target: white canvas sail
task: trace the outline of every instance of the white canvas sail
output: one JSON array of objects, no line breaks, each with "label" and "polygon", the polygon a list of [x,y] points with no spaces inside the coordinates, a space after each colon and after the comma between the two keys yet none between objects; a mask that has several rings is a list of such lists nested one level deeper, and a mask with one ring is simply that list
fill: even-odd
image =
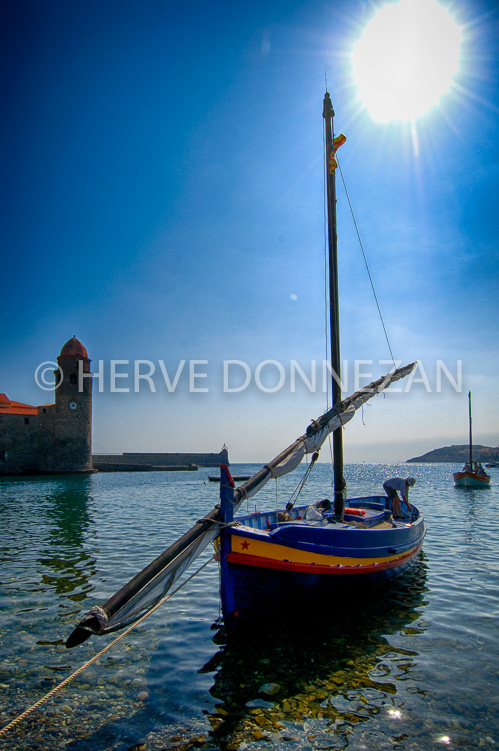
[{"label": "white canvas sail", "polygon": [[235,491],[235,497],[236,501],[252,497],[263,488],[271,477],[281,477],[294,470],[306,455],[320,450],[328,435],[351,420],[358,409],[375,395],[385,390],[393,383],[410,374],[416,366],[415,362],[401,368],[397,369],[343,400],[339,405],[330,409],[316,421],[311,424],[304,435],[299,438],[277,457]]}]

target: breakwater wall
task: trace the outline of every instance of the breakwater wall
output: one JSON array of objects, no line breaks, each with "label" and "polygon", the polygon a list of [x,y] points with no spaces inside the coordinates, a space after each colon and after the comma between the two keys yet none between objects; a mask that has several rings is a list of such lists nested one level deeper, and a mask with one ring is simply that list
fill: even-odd
[{"label": "breakwater wall", "polygon": [[119,454],[93,454],[92,461],[94,469],[102,472],[121,471],[176,471],[195,470],[199,467],[218,467],[222,464],[229,464],[228,450],[224,447],[219,453],[168,453],[130,452]]}]

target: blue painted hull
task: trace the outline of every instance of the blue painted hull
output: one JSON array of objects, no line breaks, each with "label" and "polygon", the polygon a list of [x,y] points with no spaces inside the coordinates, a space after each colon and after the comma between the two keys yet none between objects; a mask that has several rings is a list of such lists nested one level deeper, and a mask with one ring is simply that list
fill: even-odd
[{"label": "blue painted hull", "polygon": [[299,520],[287,523],[276,523],[276,511],[236,518],[239,525],[222,530],[220,551],[222,608],[226,627],[230,630],[262,616],[270,617],[291,614],[305,608],[310,611],[335,608],[350,597],[358,597],[389,580],[402,574],[416,560],[422,545],[426,527],[422,517],[416,509],[411,523],[398,522],[394,526],[386,506],[388,499],[379,497],[368,499],[356,499],[346,503],[360,511],[366,508],[374,526],[369,527],[369,517],[365,516],[365,528],[353,527],[351,521],[362,517],[348,517],[350,524],[309,525]]},{"label": "blue painted hull", "polygon": [[486,474],[480,474],[473,472],[464,470],[453,474],[454,482],[456,487],[468,487],[472,488],[485,487],[490,487],[491,476]]},{"label": "blue painted hull", "polygon": [[224,621],[229,628],[260,618],[263,614],[274,618],[279,615],[288,616],[304,608],[318,612],[339,607],[342,602],[360,597],[368,593],[374,588],[400,575],[410,567],[414,559],[396,568],[386,571],[361,575],[355,577],[345,576],[326,577],[322,575],[268,570],[264,571],[255,568],[236,564],[232,566],[233,587],[231,611],[223,607]]}]

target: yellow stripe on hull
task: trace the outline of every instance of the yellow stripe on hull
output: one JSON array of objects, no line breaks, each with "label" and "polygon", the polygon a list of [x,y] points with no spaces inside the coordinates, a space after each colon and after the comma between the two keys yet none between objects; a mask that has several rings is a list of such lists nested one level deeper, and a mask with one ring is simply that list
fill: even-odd
[{"label": "yellow stripe on hull", "polygon": [[408,555],[419,546],[417,545],[411,550],[401,552],[395,555],[365,558],[336,556],[310,552],[273,543],[231,534],[231,552],[243,556],[260,557],[268,560],[287,561],[292,563],[313,564],[328,566],[364,566],[391,562]]}]

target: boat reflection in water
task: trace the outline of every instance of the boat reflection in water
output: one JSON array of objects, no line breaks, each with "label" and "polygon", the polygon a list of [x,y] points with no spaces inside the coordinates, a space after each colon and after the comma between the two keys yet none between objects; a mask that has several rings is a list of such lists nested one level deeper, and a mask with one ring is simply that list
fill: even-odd
[{"label": "boat reflection in water", "polygon": [[[321,617],[307,618],[305,612],[289,620],[265,621],[265,628],[247,630],[228,639],[221,621],[213,625],[216,632],[213,640],[220,648],[199,670],[199,674],[214,674],[210,692],[216,706],[204,712],[211,727],[210,735],[217,748],[238,748],[244,743],[267,739],[274,748],[307,747],[344,748],[348,736],[393,739],[407,729],[409,702],[425,700],[413,674],[418,656],[415,637],[424,632],[423,611],[426,604],[426,564],[422,552],[419,558],[404,576],[372,593],[371,597],[345,603],[349,607],[325,607]],[[172,723],[171,734],[180,742],[189,743],[194,733],[179,730],[168,687],[160,685],[154,676],[156,660],[151,659],[148,684],[155,687],[149,696],[149,711],[164,723]],[[415,716],[412,737],[422,732]],[[158,664],[162,663],[168,658],[158,655]],[[213,748],[205,734],[206,748]]]}]

